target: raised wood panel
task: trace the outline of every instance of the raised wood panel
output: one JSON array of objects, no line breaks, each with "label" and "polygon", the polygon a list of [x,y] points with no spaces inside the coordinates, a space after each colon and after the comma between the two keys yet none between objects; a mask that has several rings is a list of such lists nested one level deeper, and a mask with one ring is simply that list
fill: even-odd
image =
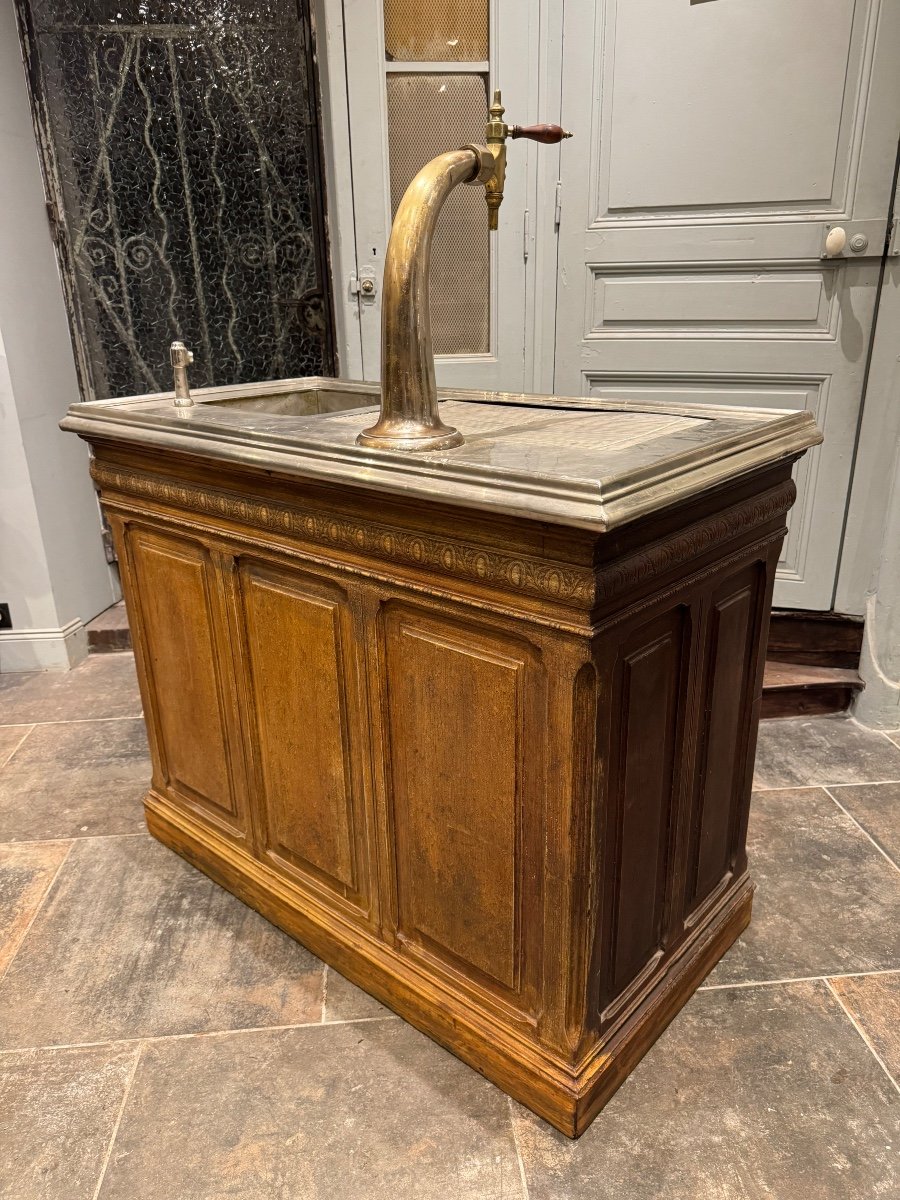
[{"label": "raised wood panel", "polygon": [[358,827],[362,826],[357,760],[362,753],[351,733],[351,714],[357,711],[353,642],[346,593],[329,582],[251,562],[241,562],[239,572],[248,648],[250,692],[256,733],[258,808],[263,818],[265,851],[347,897],[359,892]]},{"label": "raised wood panel", "polygon": [[521,642],[490,630],[460,625],[404,608],[388,607],[384,620],[386,701],[391,809],[395,833],[398,934],[478,982],[492,984],[512,995],[520,992],[523,980],[524,809],[528,784],[525,772],[527,694],[531,656]]},{"label": "raised wood panel", "polygon": [[133,583],[132,603],[139,607],[143,653],[149,674],[156,731],[160,744],[162,770],[166,785],[184,799],[234,828],[238,824],[239,808],[229,766],[229,741],[225,711],[227,679],[222,675],[226,658],[216,640],[216,630],[222,624],[222,611],[215,598],[217,585],[209,553],[199,542],[130,526],[126,539]]},{"label": "raised wood panel", "polygon": [[612,709],[617,716],[610,763],[607,820],[609,921],[601,982],[601,1009],[618,996],[662,948],[667,901],[671,886],[671,848],[676,826],[677,782],[675,767],[685,683],[686,638],[690,627],[689,610],[680,605],[635,633],[623,644],[615,670]]},{"label": "raised wood panel", "polygon": [[701,742],[699,785],[695,810],[691,819],[692,847],[690,857],[687,914],[715,890],[732,869],[740,808],[745,801],[743,779],[747,748],[751,733],[752,673],[760,648],[758,644],[760,600],[765,583],[764,565],[759,562],[721,586],[713,596],[709,618],[706,677],[704,685],[704,727]]}]

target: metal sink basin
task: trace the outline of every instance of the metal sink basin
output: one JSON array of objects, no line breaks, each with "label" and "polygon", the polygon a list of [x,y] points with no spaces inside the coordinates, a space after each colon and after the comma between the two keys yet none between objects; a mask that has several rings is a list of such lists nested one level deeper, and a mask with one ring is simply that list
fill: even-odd
[{"label": "metal sink basin", "polygon": [[253,412],[273,416],[295,417],[338,412],[377,405],[380,398],[380,386],[376,383],[367,383],[319,377],[310,377],[305,379],[240,386],[226,389],[200,389],[193,392],[195,403],[216,408],[226,408],[232,411]]}]

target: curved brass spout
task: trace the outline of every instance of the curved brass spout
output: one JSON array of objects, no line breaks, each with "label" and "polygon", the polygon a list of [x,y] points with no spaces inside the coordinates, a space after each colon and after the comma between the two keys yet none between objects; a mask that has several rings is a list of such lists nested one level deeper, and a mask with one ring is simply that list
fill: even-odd
[{"label": "curved brass spout", "polygon": [[441,449],[459,445],[464,441],[462,434],[441,422],[438,410],[432,342],[429,288],[431,243],[438,218],[448,195],[458,183],[486,181],[495,172],[495,156],[485,147],[471,146],[439,155],[422,168],[408,187],[395,216],[386,254],[382,298],[382,401],[378,422],[358,435],[357,442],[363,446],[410,451]]},{"label": "curved brass spout", "polygon": [[572,136],[558,125],[509,126],[504,122],[500,91],[495,91],[485,132],[487,146],[472,145],[437,156],[419,171],[406,191],[395,216],[386,254],[382,299],[382,378],[380,415],[375,424],[358,434],[356,443],[368,447],[413,451],[446,449],[463,444],[464,436],[441,421],[438,409],[431,327],[429,286],[431,246],[434,230],[446,198],[459,182],[485,184],[489,229],[497,229],[497,211],[503,199],[507,138],[527,138],[550,145]]}]

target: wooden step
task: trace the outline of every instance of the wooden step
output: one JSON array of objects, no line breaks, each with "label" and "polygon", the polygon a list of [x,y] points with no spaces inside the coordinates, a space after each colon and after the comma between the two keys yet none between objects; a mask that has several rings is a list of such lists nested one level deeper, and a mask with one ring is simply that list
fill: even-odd
[{"label": "wooden step", "polygon": [[765,718],[823,714],[844,711],[850,704],[854,694],[864,686],[857,671],[849,668],[818,666],[779,661],[767,660],[765,668],[761,716]]},{"label": "wooden step", "polygon": [[779,662],[854,669],[858,666],[862,642],[864,622],[862,618],[833,612],[814,612],[798,610],[776,610],[771,613],[767,658]]},{"label": "wooden step", "polygon": [[102,612],[86,625],[89,653],[102,653],[132,649],[131,634],[123,600]]}]

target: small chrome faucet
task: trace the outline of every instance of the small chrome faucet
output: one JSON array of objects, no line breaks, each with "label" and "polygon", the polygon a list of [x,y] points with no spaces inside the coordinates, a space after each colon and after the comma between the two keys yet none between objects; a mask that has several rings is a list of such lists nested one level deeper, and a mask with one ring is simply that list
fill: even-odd
[{"label": "small chrome faucet", "polygon": [[194,361],[193,353],[187,349],[182,341],[173,341],[170,347],[170,360],[173,368],[174,384],[174,406],[182,408],[193,406],[194,402],[191,396],[188,384],[187,369]]}]

